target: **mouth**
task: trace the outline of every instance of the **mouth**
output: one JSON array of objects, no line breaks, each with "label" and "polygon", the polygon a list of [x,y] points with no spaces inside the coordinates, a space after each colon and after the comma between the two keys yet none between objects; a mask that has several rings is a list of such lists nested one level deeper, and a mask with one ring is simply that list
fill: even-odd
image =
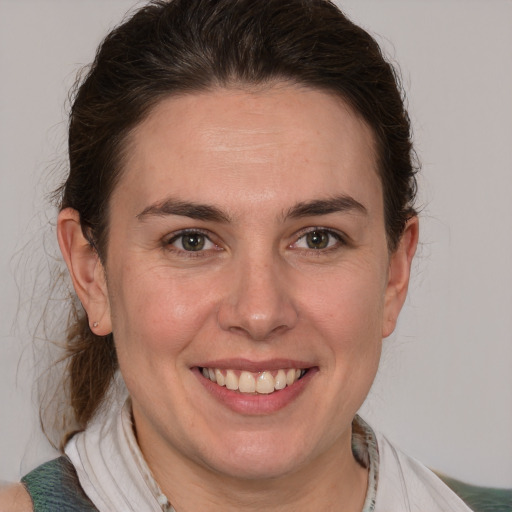
[{"label": "mouth", "polygon": [[237,369],[226,369],[199,367],[201,374],[205,378],[221,387],[225,387],[229,390],[248,395],[270,395],[291,386],[301,379],[307,374],[309,369],[297,368],[285,368],[274,370],[267,370],[256,372],[236,370]]}]

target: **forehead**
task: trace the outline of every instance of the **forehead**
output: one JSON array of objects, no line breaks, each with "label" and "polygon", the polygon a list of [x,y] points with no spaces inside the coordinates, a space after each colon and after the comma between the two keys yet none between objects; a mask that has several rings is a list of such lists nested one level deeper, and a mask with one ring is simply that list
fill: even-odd
[{"label": "forehead", "polygon": [[360,117],[340,98],[321,91],[287,85],[279,85],[256,91],[219,89],[212,91],[167,98],[161,101],[141,124],[136,127],[129,137],[121,180],[115,194],[128,196],[139,210],[170,195],[188,200],[213,204],[226,203],[226,208],[234,210],[248,205],[287,208],[286,202],[308,201],[312,196],[323,197],[336,194],[357,194],[359,202],[369,203],[368,208],[381,209],[381,186],[377,173],[372,132]]}]

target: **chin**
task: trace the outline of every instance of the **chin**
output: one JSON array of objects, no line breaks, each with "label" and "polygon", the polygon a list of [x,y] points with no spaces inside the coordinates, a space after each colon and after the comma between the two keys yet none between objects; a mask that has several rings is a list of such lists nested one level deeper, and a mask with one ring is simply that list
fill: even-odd
[{"label": "chin", "polygon": [[248,436],[238,436],[242,438],[233,443],[233,437],[222,448],[218,443],[216,450],[210,452],[206,464],[218,473],[234,479],[255,480],[266,480],[282,478],[297,471],[306,461],[305,455],[308,451],[303,442],[297,440],[292,442],[292,438],[289,434],[285,440],[281,435],[274,435],[269,439],[269,435],[261,434]]},{"label": "chin", "polygon": [[237,460],[216,461],[216,471],[220,474],[233,479],[251,481],[259,481],[274,480],[283,478],[297,471],[300,466],[300,462],[292,460],[275,460],[278,458],[266,455],[264,456],[257,456],[243,457]]}]

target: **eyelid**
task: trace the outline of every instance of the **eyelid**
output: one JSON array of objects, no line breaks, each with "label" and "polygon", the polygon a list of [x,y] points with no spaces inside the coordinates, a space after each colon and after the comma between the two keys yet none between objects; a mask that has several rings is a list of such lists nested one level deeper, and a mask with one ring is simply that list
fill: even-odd
[{"label": "eyelid", "polygon": [[[197,257],[209,252],[212,250],[222,250],[222,247],[213,239],[215,238],[210,231],[199,228],[185,228],[166,235],[162,240],[162,244],[165,249],[190,257]],[[196,251],[187,251],[171,245],[181,237],[188,234],[199,234],[205,237],[209,242],[216,247],[213,249],[207,249]]]},{"label": "eyelid", "polygon": [[175,240],[181,236],[189,234],[200,234],[206,237],[211,240],[211,234],[209,231],[199,228],[184,228],[173,232],[169,234],[164,237],[164,243],[170,243]]},{"label": "eyelid", "polygon": [[298,242],[300,240],[307,235],[312,232],[318,231],[327,233],[331,236],[336,239],[338,243],[333,246],[322,249],[304,249],[311,251],[315,253],[319,253],[337,249],[341,246],[345,246],[349,243],[347,235],[340,231],[336,229],[330,228],[323,226],[309,226],[311,227],[304,228],[298,231],[294,236],[294,241],[288,246],[293,248]]}]

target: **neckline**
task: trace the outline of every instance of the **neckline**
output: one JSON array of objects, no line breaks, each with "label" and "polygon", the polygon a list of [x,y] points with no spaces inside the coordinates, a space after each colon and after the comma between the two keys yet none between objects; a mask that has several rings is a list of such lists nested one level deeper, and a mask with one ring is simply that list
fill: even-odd
[{"label": "neckline", "polygon": [[[352,452],[357,462],[363,467],[368,470],[368,482],[364,504],[361,512],[374,512],[375,508],[378,479],[379,458],[378,445],[375,433],[368,423],[367,423],[357,414],[352,423]],[[131,403],[129,413],[130,429],[123,429],[132,433],[129,443],[136,462],[140,469],[141,473],[147,484],[162,507],[162,512],[177,512],[160,488],[141,453],[135,438],[134,429],[133,418],[131,414]],[[124,422],[128,416],[124,415]]]},{"label": "neckline", "polygon": [[[96,416],[86,429],[72,437],[66,446],[65,452],[75,467],[81,486],[94,504],[100,511],[119,512],[145,510],[156,512],[177,512],[161,490],[144,458],[137,442],[133,423],[131,401],[129,397],[124,401],[112,406]],[[375,512],[379,463],[379,453],[376,435],[369,425],[360,417],[356,415],[352,423],[352,451],[359,464],[368,470],[368,484],[363,508],[361,512]]]}]

